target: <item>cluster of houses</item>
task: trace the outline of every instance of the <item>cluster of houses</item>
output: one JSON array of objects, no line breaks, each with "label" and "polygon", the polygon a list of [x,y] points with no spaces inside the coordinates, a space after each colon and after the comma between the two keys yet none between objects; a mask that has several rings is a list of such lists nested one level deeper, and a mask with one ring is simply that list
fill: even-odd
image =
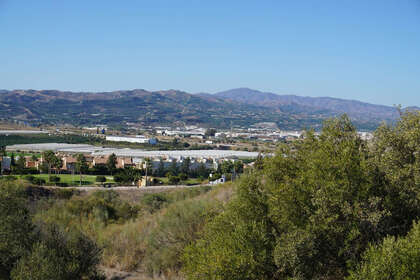
[{"label": "cluster of houses", "polygon": [[[120,168],[131,167],[141,169],[146,168],[146,161],[148,161],[147,167],[152,169],[151,172],[155,171],[162,166],[166,169],[170,168],[175,160],[177,166],[181,166],[186,159],[181,156],[177,158],[164,157],[146,158],[123,156],[116,156],[116,168]],[[61,152],[57,152],[56,156],[62,160],[62,165],[60,169],[61,172],[72,173],[76,171],[77,160],[76,155]],[[189,166],[192,171],[204,165],[208,169],[217,169],[218,165],[222,160],[216,160],[209,158],[191,158]],[[101,167],[99,166],[106,167],[108,161],[109,155],[97,155],[85,154],[86,162],[90,168]],[[31,168],[40,169],[43,163],[43,157],[35,158],[31,156],[25,156],[25,168]],[[10,171],[11,167],[11,157],[4,156],[0,157],[1,167],[1,171]],[[14,159],[18,160],[19,156]]]}]

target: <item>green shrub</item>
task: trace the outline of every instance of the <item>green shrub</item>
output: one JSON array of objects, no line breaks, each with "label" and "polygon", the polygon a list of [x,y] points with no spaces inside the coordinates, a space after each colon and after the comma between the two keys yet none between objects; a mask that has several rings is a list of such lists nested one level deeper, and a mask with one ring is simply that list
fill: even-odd
[{"label": "green shrub", "polygon": [[46,184],[46,180],[42,178],[36,177],[32,180],[32,183],[35,185],[42,185]]},{"label": "green shrub", "polygon": [[406,237],[397,238],[393,237],[388,237],[379,245],[369,247],[363,256],[363,260],[359,266],[353,271],[351,271],[348,280],[362,280],[366,279],[385,280],[391,279],[396,280],[415,280],[419,279],[420,271],[420,224],[415,222],[412,229]]},{"label": "green shrub", "polygon": [[13,280],[33,280],[56,279],[106,279],[98,273],[97,267],[100,261],[101,251],[94,242],[79,232],[72,231],[65,232],[53,225],[43,225],[39,241],[34,245],[30,253],[21,258],[13,270],[11,274]]},{"label": "green shrub", "polygon": [[171,204],[162,214],[157,217],[156,226],[150,233],[147,238],[144,261],[147,269],[151,274],[167,274],[179,271],[183,263],[181,256],[183,255],[184,248],[196,240],[200,235],[205,224],[220,211],[220,206],[216,201],[200,200],[187,200]]},{"label": "green shrub", "polygon": [[13,182],[2,182],[0,186],[0,279],[8,279],[11,271],[18,260],[29,252],[35,239],[33,232],[34,226],[33,226],[29,212],[26,207],[27,203],[25,199],[25,191],[24,187]]},{"label": "green shrub", "polygon": [[95,182],[102,182],[100,183],[106,182],[106,177],[102,175],[98,175],[100,176],[97,176],[95,180],[97,181]]}]

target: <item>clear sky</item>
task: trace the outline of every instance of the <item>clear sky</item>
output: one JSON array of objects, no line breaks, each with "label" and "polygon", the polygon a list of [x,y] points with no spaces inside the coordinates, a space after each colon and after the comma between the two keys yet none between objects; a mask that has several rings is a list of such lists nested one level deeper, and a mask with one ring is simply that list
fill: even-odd
[{"label": "clear sky", "polygon": [[0,89],[54,89],[80,91],[104,91],[139,88],[150,90],[178,89],[190,92],[214,92],[239,87],[246,87],[283,94],[293,94],[307,96],[329,96],[385,104],[420,105],[420,0],[252,0],[209,0],[205,1],[159,0],[136,1],[76,0],[67,1],[55,0],[0,0]]}]

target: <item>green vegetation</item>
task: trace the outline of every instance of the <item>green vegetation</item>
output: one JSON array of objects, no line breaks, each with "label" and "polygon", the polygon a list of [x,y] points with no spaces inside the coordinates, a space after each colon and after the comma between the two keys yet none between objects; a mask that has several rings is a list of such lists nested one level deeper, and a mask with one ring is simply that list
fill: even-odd
[{"label": "green vegetation", "polygon": [[17,279],[21,280],[32,279],[103,279],[97,268],[101,255],[101,251],[94,241],[90,239],[79,231],[65,229],[54,223],[46,223],[38,224],[32,221],[30,213],[26,206],[28,202],[28,191],[24,186],[14,183],[6,183],[2,182],[0,196],[0,279]]},{"label": "green vegetation", "polygon": [[[326,122],[319,138],[309,131],[305,140],[296,142],[289,146],[281,145],[275,157],[265,160],[260,170],[254,169],[238,186],[236,198],[229,204],[224,212],[206,226],[204,237],[188,248],[184,256],[186,264],[184,269],[189,279],[343,279],[361,260],[363,254],[370,245],[378,243],[388,236],[403,236],[409,231],[412,223],[420,217],[420,191],[418,184],[420,177],[420,114],[405,114],[395,128],[384,126],[377,130],[373,143],[366,143],[357,136],[355,129],[346,117]],[[365,277],[364,271],[378,269],[381,260],[384,265],[390,256],[386,255],[389,241],[385,241],[384,250],[366,255],[366,264],[362,266],[359,279],[378,279]],[[384,259],[372,257],[375,253],[381,255]],[[382,279],[417,279],[386,277]]]},{"label": "green vegetation", "polygon": [[[66,174],[55,174],[50,177],[58,177],[59,179],[57,182],[63,183],[69,186],[73,186],[81,184],[80,183],[79,177],[78,175]],[[19,175],[15,176],[15,177],[24,179],[30,182],[34,182],[32,181],[38,179],[43,180],[45,185],[48,182],[54,184],[54,182],[48,180],[48,174],[36,174],[32,175],[23,175],[25,176]],[[83,179],[82,184],[85,185],[94,185],[96,181],[98,183],[97,178],[102,176],[88,175],[83,175]],[[106,181],[111,183],[115,181],[111,178],[113,177],[105,177]],[[33,183],[37,185],[39,184],[37,183]]]},{"label": "green vegetation", "polygon": [[[94,279],[101,276],[97,265],[124,271],[141,271],[158,279],[259,279],[299,280],[308,279],[330,279],[345,280],[378,279],[415,280],[420,270],[420,187],[420,113],[406,113],[395,127],[383,126],[376,131],[374,140],[367,142],[359,138],[353,125],[346,116],[326,122],[320,136],[308,131],[305,138],[287,145],[282,143],[272,158],[258,158],[254,168],[250,169],[236,182],[214,187],[201,187],[145,195],[126,201],[115,191],[100,191],[81,196],[70,192],[42,198],[28,198],[29,192],[15,187],[21,182],[4,180],[0,189],[0,272],[15,279],[46,279],[58,270],[62,279]],[[183,172],[174,166],[172,171],[180,172],[176,176],[181,179]],[[235,165],[227,164],[223,168],[228,170],[235,169]],[[54,254],[63,251],[63,257]],[[81,259],[88,265],[82,267]],[[11,190],[22,190],[18,193]]]},{"label": "green vegetation", "polygon": [[[92,144],[96,142],[97,137],[89,137],[78,135],[64,134],[60,135],[38,134],[32,134],[30,135],[0,135],[0,145],[5,146],[17,144],[23,144],[46,143],[59,143],[80,144]],[[27,153],[23,155],[28,155]]]}]

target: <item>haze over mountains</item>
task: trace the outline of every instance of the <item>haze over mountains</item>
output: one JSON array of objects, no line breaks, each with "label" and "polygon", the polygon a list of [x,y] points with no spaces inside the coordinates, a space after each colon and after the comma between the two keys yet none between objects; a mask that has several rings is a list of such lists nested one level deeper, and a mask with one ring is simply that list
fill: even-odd
[{"label": "haze over mountains", "polygon": [[[0,90],[0,115],[2,119],[23,121],[34,125],[43,124],[59,124],[92,125],[96,124],[123,125],[127,123],[140,123],[146,125],[172,125],[195,124],[208,127],[229,128],[233,126],[249,126],[264,122],[274,122],[282,129],[299,129],[310,127],[319,128],[324,119],[346,113],[350,116],[358,128],[368,130],[376,128],[382,121],[393,122],[399,117],[398,109],[390,106],[376,105],[356,101],[325,97],[304,97],[292,95],[280,95],[244,88],[239,88],[213,94],[192,94],[177,90],[157,91],[148,91],[141,89],[106,92],[75,92],[52,90]],[[417,107],[410,107],[410,110],[420,109]]]}]

